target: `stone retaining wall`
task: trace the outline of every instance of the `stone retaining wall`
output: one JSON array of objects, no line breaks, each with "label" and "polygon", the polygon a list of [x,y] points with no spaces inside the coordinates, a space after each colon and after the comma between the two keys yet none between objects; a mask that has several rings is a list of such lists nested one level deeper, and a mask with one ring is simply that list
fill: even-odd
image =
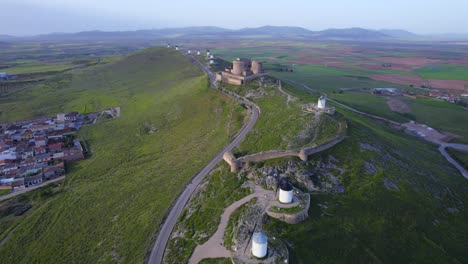
[{"label": "stone retaining wall", "polygon": [[278,219],[289,224],[296,224],[301,222],[308,218],[308,212],[310,205],[310,194],[306,193],[308,194],[302,194],[308,196],[306,199],[307,201],[305,206],[303,210],[297,213],[291,214],[283,213],[273,212],[269,210],[266,210],[267,215],[274,218]]}]

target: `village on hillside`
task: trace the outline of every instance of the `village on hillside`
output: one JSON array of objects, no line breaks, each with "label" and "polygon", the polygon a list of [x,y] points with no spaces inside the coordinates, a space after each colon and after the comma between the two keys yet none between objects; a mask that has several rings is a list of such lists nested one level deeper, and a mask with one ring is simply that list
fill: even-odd
[{"label": "village on hillside", "polygon": [[64,175],[66,170],[66,162],[82,160],[86,157],[80,139],[76,136],[76,132],[84,125],[97,123],[96,121],[106,115],[106,119],[114,118],[120,116],[120,108],[117,107],[110,110],[106,110],[101,113],[80,114],[76,112],[60,113],[52,117],[45,117],[32,120],[20,121],[14,122],[10,124],[6,123],[0,124],[0,190],[10,190],[14,192],[33,186],[39,185],[46,181],[54,179]]}]

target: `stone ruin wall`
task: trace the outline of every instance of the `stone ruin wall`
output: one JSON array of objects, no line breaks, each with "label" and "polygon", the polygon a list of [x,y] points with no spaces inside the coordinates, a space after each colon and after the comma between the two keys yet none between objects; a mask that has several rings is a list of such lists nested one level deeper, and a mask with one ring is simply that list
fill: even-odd
[{"label": "stone ruin wall", "polygon": [[321,152],[334,146],[344,140],[345,136],[340,136],[328,142],[318,146],[306,148],[299,150],[288,150],[290,151],[275,150],[267,151],[249,155],[238,158],[236,158],[231,151],[224,153],[223,158],[231,167],[231,172],[236,172],[243,167],[249,162],[255,162],[255,163],[271,159],[284,157],[295,156],[299,157],[301,160],[306,161],[310,155]]}]

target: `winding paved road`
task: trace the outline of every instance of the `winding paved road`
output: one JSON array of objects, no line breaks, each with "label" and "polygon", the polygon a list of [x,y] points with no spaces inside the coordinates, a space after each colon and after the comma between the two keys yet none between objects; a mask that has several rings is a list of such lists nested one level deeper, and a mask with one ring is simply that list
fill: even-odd
[{"label": "winding paved road", "polygon": [[465,167],[462,166],[448,154],[446,150],[446,146],[442,144],[443,145],[440,145],[438,149],[439,151],[447,160],[449,162],[459,170],[463,177],[465,177],[467,180],[468,178],[468,171],[463,168]]},{"label": "winding paved road", "polygon": [[[156,241],[153,247],[149,258],[148,263],[153,264],[158,264],[162,263],[164,253],[172,232],[178,219],[186,204],[197,187],[203,179],[222,159],[224,152],[228,151],[232,151],[235,147],[239,145],[258,120],[259,112],[259,107],[252,103],[251,106],[252,113],[249,121],[240,131],[235,137],[232,142],[216,155],[212,161],[205,167],[192,179],[191,183],[187,185],[185,190],[180,195],[168,214],[157,235]],[[197,63],[198,65],[210,79],[213,84],[215,81],[215,77],[206,67],[192,56],[187,56],[193,61]]]}]

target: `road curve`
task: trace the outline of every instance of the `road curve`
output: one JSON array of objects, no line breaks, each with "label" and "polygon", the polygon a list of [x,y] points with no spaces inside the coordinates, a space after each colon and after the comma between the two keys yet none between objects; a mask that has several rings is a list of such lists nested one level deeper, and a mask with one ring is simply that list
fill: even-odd
[{"label": "road curve", "polygon": [[464,178],[468,179],[468,171],[449,155],[446,150],[446,146],[444,145],[440,145],[438,149],[439,149],[440,152],[447,160],[449,162],[458,169]]},{"label": "road curve", "polygon": [[[232,142],[221,151],[192,179],[191,183],[187,185],[185,190],[180,195],[167,216],[158,233],[148,261],[149,264],[158,264],[162,263],[164,253],[172,232],[178,219],[186,204],[197,187],[203,179],[222,159],[224,152],[228,151],[232,151],[235,147],[239,145],[258,120],[259,112],[258,106],[252,104],[251,111],[252,109],[251,117],[248,123],[241,128],[240,132],[235,137]],[[201,63],[192,56],[189,56],[190,59],[198,64],[198,65],[208,76],[213,83],[215,80],[214,75]]]}]

